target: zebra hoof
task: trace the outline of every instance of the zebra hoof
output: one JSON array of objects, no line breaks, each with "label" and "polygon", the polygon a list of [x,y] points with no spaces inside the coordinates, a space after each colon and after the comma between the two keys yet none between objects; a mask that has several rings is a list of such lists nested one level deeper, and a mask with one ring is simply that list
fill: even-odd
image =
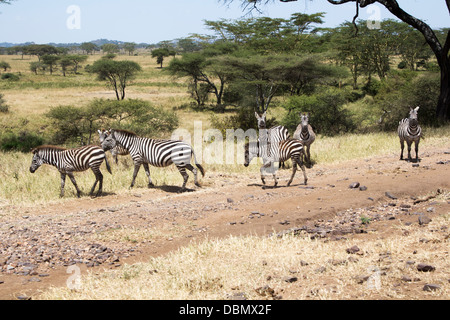
[{"label": "zebra hoof", "polygon": [[154,184],[153,183],[149,183],[148,186],[148,188],[153,188],[154,186]]}]

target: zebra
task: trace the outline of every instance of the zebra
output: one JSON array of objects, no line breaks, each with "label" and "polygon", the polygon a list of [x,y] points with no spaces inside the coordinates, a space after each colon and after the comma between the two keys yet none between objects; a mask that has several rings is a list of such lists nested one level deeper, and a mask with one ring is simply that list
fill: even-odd
[{"label": "zebra", "polygon": [[[282,141],[290,138],[290,135],[287,129],[283,126],[276,126],[266,129],[266,111],[261,116],[255,111],[255,116],[257,120],[259,132],[259,137],[260,141],[264,141],[273,145],[279,144]],[[280,166],[283,168],[285,167],[284,162],[280,162]]]},{"label": "zebra", "polygon": [[303,144],[298,139],[288,139],[280,142],[276,149],[273,145],[268,147],[261,146],[259,141],[247,142],[245,145],[245,157],[244,166],[248,167],[253,158],[258,157],[263,157],[263,165],[260,169],[262,182],[265,184],[264,172],[268,167],[272,171],[274,182],[274,188],[278,183],[276,173],[276,168],[274,168],[274,162],[280,162],[288,160],[290,158],[293,164],[292,173],[291,177],[287,184],[288,187],[292,182],[297,169],[297,164],[303,172],[304,180],[304,184],[307,185],[307,177],[302,155],[304,154]]},{"label": "zebra", "polygon": [[139,136],[133,132],[125,130],[118,130],[111,129],[109,134],[102,143],[102,148],[106,151],[118,146],[122,147],[129,151],[134,163],[134,172],[130,188],[134,187],[136,177],[140,169],[140,166],[143,165],[148,179],[148,188],[155,186],[151,179],[148,164],[158,167],[166,167],[174,163],[184,180],[181,191],[186,190],[186,185],[189,176],[186,172],[187,169],[193,172],[196,186],[200,187],[197,178],[197,169],[192,166],[190,162],[193,155],[195,164],[203,176],[205,175],[204,169],[197,161],[194,153],[190,145],[184,142],[176,140],[164,140],[152,139]]},{"label": "zebra", "polygon": [[[110,151],[115,161],[116,165],[118,164],[118,155],[124,156],[129,154],[128,150],[118,145],[115,145],[117,146],[110,150]],[[100,143],[102,143],[109,133],[106,130],[102,129],[103,130],[98,130]]]},{"label": "zebra", "polygon": [[420,126],[418,123],[418,114],[419,106],[415,108],[410,108],[409,118],[402,119],[399,123],[398,130],[398,135],[400,139],[401,151],[400,160],[403,160],[404,142],[406,141],[408,148],[408,161],[411,161],[411,146],[414,141],[415,145],[416,161],[418,161],[418,148],[420,140],[422,136],[422,131]]},{"label": "zebra", "polygon": [[316,136],[313,129],[309,123],[309,113],[300,113],[301,121],[296,130],[293,136],[294,139],[296,139],[300,140],[303,144],[305,148],[306,162],[309,167],[311,166],[310,146],[315,140]]},{"label": "zebra", "polygon": [[96,180],[91,190],[90,195],[93,195],[97,183],[99,183],[99,188],[96,197],[100,196],[102,193],[103,181],[103,176],[100,170],[101,165],[104,159],[105,161],[108,172],[112,174],[110,166],[107,160],[105,152],[98,146],[90,145],[72,149],[67,149],[56,146],[44,145],[35,148],[31,151],[33,156],[30,168],[30,172],[33,173],[43,164],[55,166],[61,174],[61,186],[60,197],[64,197],[64,190],[66,175],[68,175],[76,189],[78,199],[81,195],[81,191],[78,187],[74,177],[73,172],[79,172],[91,169],[95,175]]}]

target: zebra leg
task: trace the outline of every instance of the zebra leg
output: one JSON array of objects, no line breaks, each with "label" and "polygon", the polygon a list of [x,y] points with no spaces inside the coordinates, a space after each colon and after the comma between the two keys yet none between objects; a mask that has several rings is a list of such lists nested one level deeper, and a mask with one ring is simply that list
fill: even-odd
[{"label": "zebra leg", "polygon": [[268,163],[264,163],[262,167],[260,169],[261,176],[261,180],[263,184],[267,184],[265,182],[265,169],[271,167],[272,163],[270,162],[266,162]]},{"label": "zebra leg", "polygon": [[189,170],[194,174],[194,182],[197,187],[200,187],[200,185],[198,181],[198,177],[197,174],[198,170],[193,166],[191,164],[187,164],[186,167]]},{"label": "zebra leg", "polygon": [[278,182],[276,174],[277,169],[275,167],[275,163],[273,162],[270,167],[271,168],[274,181],[274,186],[275,188],[278,184]]},{"label": "zebra leg", "polygon": [[141,164],[140,163],[138,164],[135,163],[135,165],[132,181],[130,187],[131,188],[133,188],[135,184],[135,180],[140,169]]},{"label": "zebra leg", "polygon": [[186,190],[186,186],[189,176],[186,172],[185,167],[177,167],[184,180],[183,183],[181,190],[181,191],[185,191]]},{"label": "zebra leg", "polygon": [[411,160],[411,153],[412,141],[407,141],[408,155],[408,162],[411,162],[412,158]]},{"label": "zebra leg", "polygon": [[420,140],[416,140],[415,143],[415,149],[416,157],[416,161],[417,163],[419,159],[418,156],[418,149]]},{"label": "zebra leg", "polygon": [[60,196],[61,198],[64,197],[64,190],[66,175],[65,173],[61,173],[61,183]]},{"label": "zebra leg", "polygon": [[154,185],[152,181],[150,176],[150,172],[149,167],[147,163],[143,163],[144,169],[148,178],[148,188],[154,187]]},{"label": "zebra leg", "polygon": [[312,165],[310,151],[310,146],[309,144],[306,148],[307,156],[307,164],[309,167],[309,169]]},{"label": "zebra leg", "polygon": [[74,176],[73,173],[68,173],[68,175],[71,181],[75,187],[77,192],[77,197],[79,198],[81,197],[81,193],[80,189],[79,189]]},{"label": "zebra leg", "polygon": [[93,173],[95,174],[96,180],[92,188],[91,189],[90,196],[92,196],[96,187],[97,183],[99,183],[99,189],[96,195],[96,197],[100,196],[102,193],[103,176],[100,170],[92,168]]},{"label": "zebra leg", "polygon": [[297,158],[292,157],[291,159],[293,164],[292,173],[291,177],[287,184],[287,186],[291,186],[290,185],[292,182],[294,177],[297,170],[297,164],[301,163],[301,160],[295,159]]},{"label": "zebra leg", "polygon": [[400,140],[401,151],[400,160],[403,160],[404,146],[404,141],[405,140],[401,139]]}]

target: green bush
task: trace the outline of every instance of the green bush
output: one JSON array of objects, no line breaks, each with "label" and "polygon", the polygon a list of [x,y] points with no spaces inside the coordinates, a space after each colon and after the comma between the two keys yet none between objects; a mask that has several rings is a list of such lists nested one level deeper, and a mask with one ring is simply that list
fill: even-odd
[{"label": "green bush", "polygon": [[8,113],[9,111],[9,107],[6,103],[6,101],[2,98],[4,97],[3,94],[0,94],[0,112],[4,113]]},{"label": "green bush", "polygon": [[408,116],[411,107],[420,107],[419,112],[419,123],[424,126],[437,126],[438,122],[436,115],[436,108],[440,91],[440,79],[438,74],[426,74],[416,77],[405,77],[396,75],[384,81],[379,92],[374,99],[374,103],[377,107],[379,114],[385,114],[384,122],[380,124],[380,128],[384,130],[393,130],[397,129],[400,120]]},{"label": "green bush", "polygon": [[98,129],[105,128],[111,128],[124,129],[136,132],[138,135],[159,138],[168,133],[171,133],[178,125],[178,116],[173,112],[152,106],[149,102],[137,99],[121,100],[116,100],[96,99],[89,104],[82,107],[66,106],[59,106],[51,109],[46,115],[52,122],[54,131],[52,143],[57,144],[71,144],[82,145],[95,143],[96,134]]},{"label": "green bush", "polygon": [[20,80],[20,77],[18,75],[11,73],[5,73],[1,75],[1,79],[3,80],[16,81]]},{"label": "green bush", "polygon": [[294,132],[300,122],[300,112],[306,112],[310,113],[310,123],[316,133],[331,136],[338,134],[352,131],[356,129],[352,114],[342,106],[349,101],[349,92],[345,90],[331,88],[312,95],[303,95],[291,97],[284,106],[289,111],[282,121],[282,124],[287,127],[290,132]]},{"label": "green bush", "polygon": [[43,144],[45,139],[37,135],[24,131],[18,134],[14,133],[9,133],[5,135],[0,142],[0,149],[3,151],[11,151],[28,152],[32,149]]}]

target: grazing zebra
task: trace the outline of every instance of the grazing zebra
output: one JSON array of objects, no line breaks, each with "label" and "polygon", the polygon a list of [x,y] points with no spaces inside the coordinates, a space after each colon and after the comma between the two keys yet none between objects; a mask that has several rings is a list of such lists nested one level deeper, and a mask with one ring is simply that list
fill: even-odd
[{"label": "grazing zebra", "polygon": [[316,136],[312,128],[309,124],[309,113],[300,113],[301,119],[301,121],[296,130],[293,136],[294,139],[296,139],[300,140],[303,144],[305,148],[306,161],[309,167],[311,166],[310,146],[315,140]]},{"label": "grazing zebra", "polygon": [[[118,155],[124,156],[129,154],[128,150],[118,145],[115,145],[117,146],[110,150],[110,151],[114,159],[116,164],[118,164]],[[100,143],[102,143],[106,137],[107,137],[108,133],[106,130],[102,129],[103,130],[98,130]]]},{"label": "grazing zebra", "polygon": [[304,184],[307,184],[306,170],[303,164],[303,157],[304,151],[302,143],[298,140],[294,139],[288,139],[280,142],[275,149],[275,146],[261,147],[259,142],[247,142],[245,145],[245,159],[244,166],[248,167],[253,158],[258,157],[263,157],[263,165],[260,170],[261,174],[261,179],[264,185],[265,184],[264,171],[269,168],[273,175],[275,187],[278,183],[276,175],[276,168],[274,168],[274,162],[280,162],[288,160],[290,158],[293,164],[292,175],[287,185],[288,187],[292,182],[297,169],[297,165],[302,169],[304,177]]},{"label": "grazing zebra", "polygon": [[[276,126],[269,128],[271,129],[266,129],[266,113],[265,111],[261,117],[256,111],[255,114],[257,120],[259,132],[259,138],[261,141],[276,145],[282,141],[290,138],[288,130],[283,126]],[[280,162],[280,166],[284,168],[284,161]]]},{"label": "grazing zebra", "polygon": [[194,157],[195,164],[204,177],[205,172],[202,166],[198,164],[191,146],[181,141],[169,140],[160,140],[141,137],[132,132],[124,130],[115,130],[111,129],[109,134],[102,143],[102,148],[106,151],[118,146],[122,147],[128,150],[134,162],[135,167],[130,188],[134,186],[136,177],[139,171],[141,165],[143,165],[149,181],[148,187],[154,186],[151,179],[148,164],[158,167],[166,167],[174,163],[183,177],[184,181],[182,187],[183,192],[186,188],[186,184],[189,176],[186,172],[187,169],[194,173],[195,185],[200,186],[197,179],[197,169],[191,165],[191,158]]},{"label": "grazing zebra", "polygon": [[418,123],[418,114],[419,106],[414,109],[410,108],[409,118],[402,119],[399,123],[398,130],[398,135],[400,139],[401,151],[400,160],[403,160],[404,142],[406,141],[408,148],[408,161],[411,161],[411,146],[414,141],[415,145],[416,161],[418,161],[418,148],[421,136],[422,136],[422,131],[420,126]]},{"label": "grazing zebra", "polygon": [[61,175],[61,188],[60,197],[64,197],[64,189],[66,176],[67,174],[77,190],[77,197],[81,197],[81,192],[77,185],[73,172],[79,172],[91,169],[95,175],[96,180],[91,190],[90,195],[92,196],[96,186],[99,182],[99,188],[96,196],[102,195],[103,176],[100,170],[101,165],[104,159],[109,173],[112,173],[104,151],[98,146],[91,145],[73,149],[67,149],[55,146],[51,146],[43,145],[32,150],[33,156],[29,172],[34,173],[42,164],[46,164],[54,166],[58,169]]}]

